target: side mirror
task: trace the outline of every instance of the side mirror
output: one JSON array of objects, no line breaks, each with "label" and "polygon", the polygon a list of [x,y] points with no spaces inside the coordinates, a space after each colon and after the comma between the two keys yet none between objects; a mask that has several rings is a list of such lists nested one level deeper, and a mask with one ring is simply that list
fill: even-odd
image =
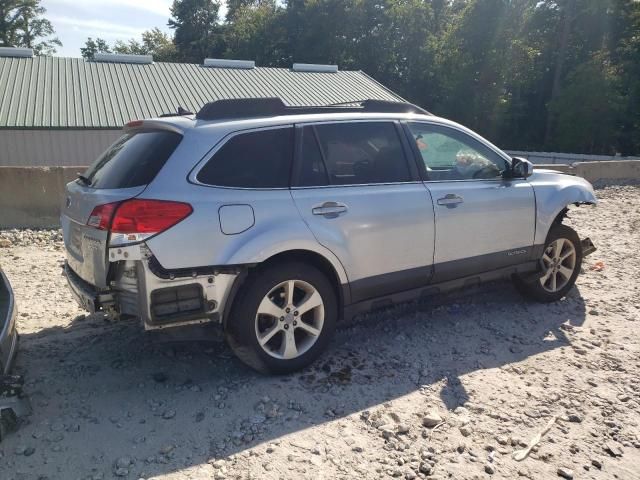
[{"label": "side mirror", "polygon": [[533,164],[526,159],[519,157],[513,157],[509,176],[512,178],[521,178],[525,179],[532,175],[533,171]]}]

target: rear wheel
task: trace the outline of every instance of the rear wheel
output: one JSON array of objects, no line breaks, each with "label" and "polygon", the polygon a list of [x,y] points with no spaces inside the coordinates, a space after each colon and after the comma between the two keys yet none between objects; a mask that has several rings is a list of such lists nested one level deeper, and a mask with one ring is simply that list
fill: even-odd
[{"label": "rear wheel", "polygon": [[543,254],[540,260],[541,276],[534,279],[518,276],[514,278],[515,285],[522,294],[528,297],[541,302],[551,302],[556,301],[565,296],[574,285],[581,268],[582,260],[582,247],[578,234],[570,227],[560,224],[556,224],[551,228],[546,241]]},{"label": "rear wheel", "polygon": [[281,266],[273,266],[254,272],[248,279],[234,303],[226,329],[227,341],[240,360],[258,371],[266,373],[287,373],[303,368],[315,360],[325,348],[334,332],[337,315],[337,301],[332,285],[320,271],[309,265],[301,263],[288,263]]}]

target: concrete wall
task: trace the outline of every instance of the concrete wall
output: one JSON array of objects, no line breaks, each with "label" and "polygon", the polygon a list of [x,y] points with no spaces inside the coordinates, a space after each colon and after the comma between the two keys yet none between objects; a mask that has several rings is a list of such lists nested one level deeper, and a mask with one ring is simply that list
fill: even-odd
[{"label": "concrete wall", "polygon": [[0,166],[62,166],[89,165],[117,139],[122,135],[122,130],[68,130],[40,129],[20,130],[0,129]]},{"label": "concrete wall", "polygon": [[[64,199],[64,185],[76,177],[76,173],[84,170],[84,167],[0,167],[0,228],[37,227],[59,226],[60,207]],[[607,161],[599,162],[578,163],[572,166],[562,165],[536,165],[537,168],[545,167],[581,176],[592,182],[603,180],[640,179],[640,161]]]},{"label": "concrete wall", "polygon": [[640,161],[608,161],[606,162],[597,162],[579,163],[574,165],[574,173],[579,176],[583,177],[591,182],[602,180],[640,179]]},{"label": "concrete wall", "polygon": [[525,158],[535,164],[563,164],[570,165],[579,162],[596,162],[615,161],[640,160],[640,157],[629,157],[581,154],[567,153],[541,152],[511,151],[504,151],[511,156],[516,156]]},{"label": "concrete wall", "polygon": [[63,200],[64,185],[75,178],[78,171],[83,171],[83,167],[0,167],[0,228],[27,227],[48,227],[59,226],[60,205]]}]

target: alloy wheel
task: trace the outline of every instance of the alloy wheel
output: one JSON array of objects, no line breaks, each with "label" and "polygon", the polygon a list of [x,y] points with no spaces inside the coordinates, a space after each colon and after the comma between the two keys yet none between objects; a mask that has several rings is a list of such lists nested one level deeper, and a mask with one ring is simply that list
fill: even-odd
[{"label": "alloy wheel", "polygon": [[568,284],[576,268],[577,256],[576,249],[572,242],[564,238],[559,238],[550,243],[546,249],[542,257],[542,266],[544,274],[539,280],[543,288],[550,293],[558,292]]},{"label": "alloy wheel", "polygon": [[321,295],[311,284],[301,280],[288,280],[277,285],[268,292],[259,304],[255,320],[255,331],[258,342],[262,349],[269,355],[278,359],[289,360],[299,357],[309,350],[317,341],[322,331],[325,316],[324,305]]}]

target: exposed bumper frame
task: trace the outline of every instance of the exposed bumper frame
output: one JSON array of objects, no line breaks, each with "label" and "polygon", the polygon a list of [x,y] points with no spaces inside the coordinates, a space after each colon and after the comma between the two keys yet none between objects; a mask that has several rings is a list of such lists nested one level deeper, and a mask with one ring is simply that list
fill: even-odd
[{"label": "exposed bumper frame", "polygon": [[71,292],[79,305],[83,308],[91,313],[94,313],[104,307],[113,302],[113,295],[110,293],[101,293],[94,289],[84,284],[84,283],[71,268],[67,262],[65,262],[63,274],[65,275]]},{"label": "exposed bumper frame", "polygon": [[[190,276],[178,276],[170,275],[166,278],[161,278],[149,266],[149,257],[140,254],[140,260],[117,261],[122,268],[115,268],[113,279],[108,290],[99,290],[79,277],[66,261],[63,273],[66,277],[71,292],[80,307],[92,313],[102,311],[112,318],[117,319],[123,316],[138,317],[146,330],[162,329],[174,326],[212,322],[220,322],[233,284],[238,274],[217,272],[201,274],[195,271]],[[184,315],[178,315],[160,320],[154,316],[153,302],[154,294],[163,290],[177,290],[186,286],[196,286],[200,289],[202,310],[196,311],[186,311]]]},{"label": "exposed bumper frame", "polygon": [[581,241],[582,248],[583,252],[583,257],[585,257],[595,252],[597,249],[591,239],[587,237]]}]

